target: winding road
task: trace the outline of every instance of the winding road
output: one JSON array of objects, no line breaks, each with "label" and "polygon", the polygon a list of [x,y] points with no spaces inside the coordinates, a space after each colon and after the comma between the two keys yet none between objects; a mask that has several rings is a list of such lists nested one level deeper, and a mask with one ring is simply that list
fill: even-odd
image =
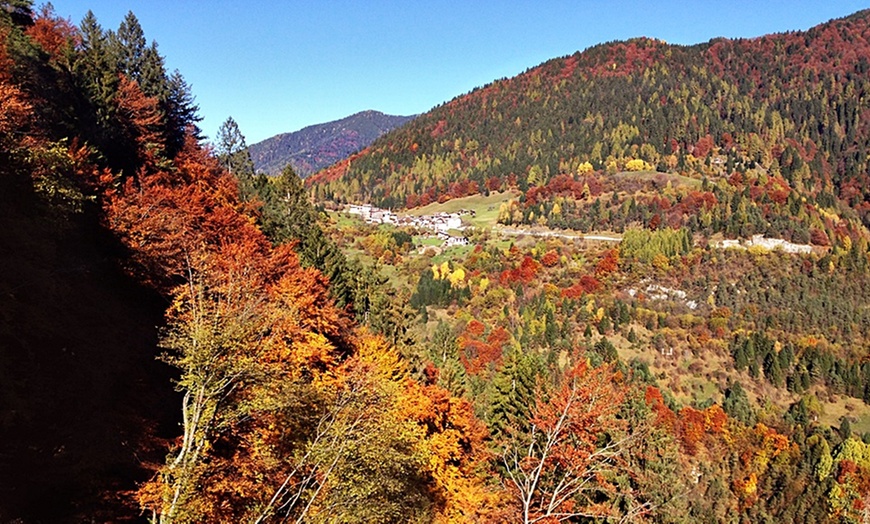
[{"label": "winding road", "polygon": [[619,235],[608,236],[598,235],[589,235],[574,233],[559,232],[552,230],[537,230],[521,229],[510,227],[493,227],[492,231],[496,233],[511,236],[521,236],[525,235],[538,237],[553,238],[561,238],[573,240],[586,240],[612,242],[620,242],[623,238]]}]

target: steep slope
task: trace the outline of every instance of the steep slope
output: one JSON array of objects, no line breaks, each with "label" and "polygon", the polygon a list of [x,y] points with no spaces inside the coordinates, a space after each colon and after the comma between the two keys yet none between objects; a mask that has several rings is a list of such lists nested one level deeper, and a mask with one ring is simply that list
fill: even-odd
[{"label": "steep slope", "polygon": [[[36,17],[27,2],[0,9],[0,268],[0,462],[0,522],[121,522],[136,514],[132,491],[154,473],[150,464],[163,459],[168,440],[176,435],[178,397],[172,392],[170,368],[156,360],[158,331],[167,302],[126,275],[117,265],[126,252],[101,226],[92,194],[88,196],[84,174],[110,174],[87,161],[92,151],[79,144],[100,142],[99,137],[113,136],[113,148],[94,155],[121,172],[135,163],[136,153],[127,148],[131,137],[147,135],[152,143],[176,137],[165,122],[148,119],[148,128],[137,125],[126,111],[144,98],[139,89],[124,89],[134,84],[119,82],[119,97],[106,102],[115,108],[113,120],[96,118],[98,100],[89,98],[83,77],[72,76],[69,63],[56,60],[61,54],[72,60],[76,33],[69,23],[53,15],[49,6]],[[153,112],[160,101],[150,99]]]},{"label": "steep slope", "polygon": [[[162,62],[153,45],[146,54],[143,39],[110,38],[89,14],[80,31],[45,7],[37,16],[25,0],[0,13],[0,297],[0,522],[122,522],[149,517],[165,522],[339,521],[343,522],[456,521],[459,515],[483,515],[496,506],[480,472],[489,457],[484,447],[485,429],[475,418],[470,404],[437,387],[414,380],[398,352],[383,339],[361,328],[330,297],[327,278],[316,269],[303,267],[292,243],[274,246],[256,224],[253,208],[241,200],[238,180],[198,141],[194,114],[172,121],[173,111],[183,109],[184,88],[165,100],[145,93],[172,79],[149,74],[117,57],[142,58],[154,74]],[[117,136],[115,154],[110,158],[90,136]],[[138,22],[130,12],[116,34],[143,34]],[[116,47],[110,55],[94,45],[107,42]]]},{"label": "steep slope", "polygon": [[[719,39],[685,48],[646,38],[605,44],[546,62],[514,78],[499,80],[432,110],[405,127],[381,138],[363,152],[309,179],[317,197],[367,201],[386,207],[412,207],[436,200],[509,187],[542,188],[563,174],[583,185],[585,174],[600,175],[589,183],[592,198],[609,191],[634,193],[633,188],[619,184],[601,187],[611,174],[634,169],[676,173],[700,181],[706,176],[714,185],[736,173],[741,178],[730,185],[732,193],[746,192],[747,201],[759,207],[759,228],[772,220],[764,214],[762,199],[778,186],[784,199],[809,199],[810,204],[827,209],[853,226],[870,221],[866,152],[870,143],[870,103],[866,73],[870,68],[870,12],[865,11],[826,23],[806,31],[735,40]],[[820,218],[803,222],[806,231],[825,222]],[[800,203],[789,216],[797,217]],[[621,192],[614,203],[623,204]]]},{"label": "steep slope", "polygon": [[166,302],[120,273],[114,259],[122,253],[117,244],[87,215],[67,215],[37,198],[31,189],[4,169],[0,173],[0,304],[0,474],[0,517],[1,521],[50,522],[119,521],[122,515],[131,514],[132,497],[123,497],[153,473],[145,464],[160,461],[164,457],[163,442],[174,436],[179,399],[170,389],[171,368],[157,361],[157,336]]},{"label": "steep slope", "polygon": [[380,136],[401,126],[415,117],[409,116],[394,116],[371,110],[355,114],[340,120],[306,127],[298,131],[280,134],[250,146],[249,150],[256,170],[272,175],[278,174],[288,162],[301,177],[305,177],[336,162],[341,160],[367,146]]}]

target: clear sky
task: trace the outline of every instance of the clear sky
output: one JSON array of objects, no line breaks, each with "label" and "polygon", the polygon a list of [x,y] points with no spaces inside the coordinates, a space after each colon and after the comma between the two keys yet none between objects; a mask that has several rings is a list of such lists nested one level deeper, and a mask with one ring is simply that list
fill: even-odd
[{"label": "clear sky", "polygon": [[440,2],[420,0],[274,0],[52,0],[57,14],[78,24],[90,8],[104,29],[116,29],[128,10],[135,12],[149,41],[156,40],[170,72],[178,68],[191,86],[204,120],[201,125],[205,134],[212,137],[221,123],[232,115],[250,144],[277,134],[337,119],[369,108],[400,116],[420,113],[496,79],[513,76],[551,58],[564,56],[602,42],[647,36],[678,44],[696,44],[717,37],[753,37],[774,32],[801,30],[870,7],[870,0],[693,1],[587,0],[453,0]]}]

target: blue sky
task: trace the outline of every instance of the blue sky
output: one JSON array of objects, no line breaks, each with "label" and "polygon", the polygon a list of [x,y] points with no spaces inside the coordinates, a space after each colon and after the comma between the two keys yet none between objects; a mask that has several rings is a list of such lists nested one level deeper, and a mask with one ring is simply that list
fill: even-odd
[{"label": "blue sky", "polygon": [[204,120],[200,126],[209,137],[229,115],[235,118],[250,145],[273,135],[340,118],[368,108],[400,115],[421,113],[495,79],[513,76],[548,59],[569,54],[603,42],[645,35],[678,44],[695,44],[716,37],[753,37],[769,33],[803,29],[870,7],[868,0],[702,2],[698,1],[527,1],[499,0],[419,1],[289,0],[268,2],[255,0],[53,0],[56,13],[78,24],[90,8],[104,29],[116,29],[126,13],[132,10],[140,21],[149,42],[155,39],[170,71],[178,68],[191,85]]}]

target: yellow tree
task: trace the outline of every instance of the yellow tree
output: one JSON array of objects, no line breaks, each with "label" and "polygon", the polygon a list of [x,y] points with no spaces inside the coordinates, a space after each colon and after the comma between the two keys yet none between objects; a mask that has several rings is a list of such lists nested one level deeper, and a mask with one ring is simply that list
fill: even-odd
[{"label": "yellow tree", "polygon": [[577,174],[582,175],[584,175],[592,172],[593,171],[593,167],[591,163],[587,161],[586,161],[579,164],[577,170]]}]

